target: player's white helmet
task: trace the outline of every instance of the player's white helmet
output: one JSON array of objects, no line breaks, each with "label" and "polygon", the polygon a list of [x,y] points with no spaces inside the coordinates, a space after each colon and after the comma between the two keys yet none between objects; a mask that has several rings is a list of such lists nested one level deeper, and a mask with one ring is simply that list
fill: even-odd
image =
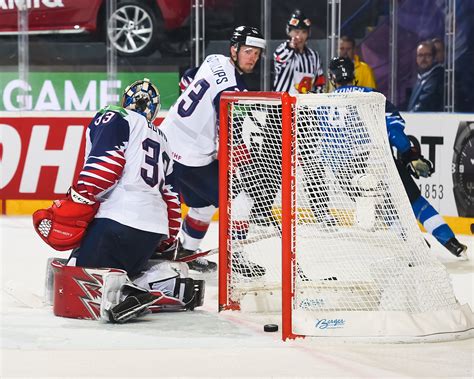
[{"label": "player's white helmet", "polygon": [[138,80],[128,86],[125,90],[122,99],[122,107],[136,112],[145,116],[148,121],[152,122],[156,117],[161,107],[159,90],[157,88],[147,77],[142,80]]}]

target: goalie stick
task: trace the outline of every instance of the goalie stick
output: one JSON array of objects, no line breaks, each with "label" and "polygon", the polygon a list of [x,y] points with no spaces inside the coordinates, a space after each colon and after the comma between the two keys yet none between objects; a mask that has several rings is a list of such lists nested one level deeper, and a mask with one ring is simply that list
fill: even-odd
[{"label": "goalie stick", "polygon": [[13,281],[9,281],[4,285],[3,292],[10,296],[12,299],[26,307],[36,309],[43,308],[45,304],[44,303],[41,297],[33,293],[17,282]]}]

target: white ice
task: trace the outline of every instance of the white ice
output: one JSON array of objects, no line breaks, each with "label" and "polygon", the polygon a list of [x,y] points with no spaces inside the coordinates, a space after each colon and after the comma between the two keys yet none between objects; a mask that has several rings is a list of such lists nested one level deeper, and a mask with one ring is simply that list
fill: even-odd
[{"label": "white ice", "polygon": [[[205,304],[193,312],[149,315],[132,323],[121,325],[104,324],[99,322],[54,317],[51,307],[42,304],[46,260],[50,257],[67,257],[66,253],[55,252],[46,246],[33,231],[30,217],[0,217],[1,275],[1,335],[0,377],[178,377],[375,377],[474,377],[474,339],[440,343],[408,344],[329,343],[309,338],[282,343],[279,333],[263,333],[263,325],[275,319],[270,316],[250,316],[236,312],[217,312],[217,275],[206,275],[207,282]],[[452,256],[428,235],[434,255],[446,266],[451,275],[454,290],[460,303],[469,303],[474,310],[474,236],[459,236],[460,240],[468,244],[471,261],[460,261]],[[212,225],[203,247],[211,248],[217,246],[217,225]]]}]

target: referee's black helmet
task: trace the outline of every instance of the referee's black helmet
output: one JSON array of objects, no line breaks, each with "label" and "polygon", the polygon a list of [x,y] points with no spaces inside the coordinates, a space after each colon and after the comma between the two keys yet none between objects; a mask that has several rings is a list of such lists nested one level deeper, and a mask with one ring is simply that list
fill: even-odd
[{"label": "referee's black helmet", "polygon": [[287,24],[286,30],[288,35],[291,30],[295,29],[299,29],[306,30],[309,32],[311,26],[311,22],[309,18],[307,18],[299,9],[295,9],[297,10],[294,10]]}]

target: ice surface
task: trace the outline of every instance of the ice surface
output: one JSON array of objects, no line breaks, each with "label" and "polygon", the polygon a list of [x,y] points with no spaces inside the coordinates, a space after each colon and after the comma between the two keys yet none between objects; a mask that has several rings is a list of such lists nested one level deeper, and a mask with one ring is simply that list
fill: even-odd
[{"label": "ice surface", "polygon": [[[42,304],[46,260],[50,257],[67,257],[67,253],[54,252],[37,237],[33,230],[30,217],[0,217],[1,311],[1,338],[0,377],[179,377],[377,377],[461,377],[472,378],[474,374],[474,340],[419,344],[393,344],[331,343],[310,339],[282,342],[279,333],[263,333],[263,324],[280,322],[273,316],[242,315],[235,312],[217,312],[217,279],[215,274],[204,276],[207,282],[205,305],[192,312],[149,315],[132,323],[121,325],[104,324],[99,322],[54,317],[50,307]],[[460,236],[460,240],[468,244],[471,261],[459,261],[428,236],[433,252],[449,270],[457,298],[462,303],[468,303],[474,309],[474,236]],[[212,248],[217,246],[217,224],[213,224],[202,248]]]}]

